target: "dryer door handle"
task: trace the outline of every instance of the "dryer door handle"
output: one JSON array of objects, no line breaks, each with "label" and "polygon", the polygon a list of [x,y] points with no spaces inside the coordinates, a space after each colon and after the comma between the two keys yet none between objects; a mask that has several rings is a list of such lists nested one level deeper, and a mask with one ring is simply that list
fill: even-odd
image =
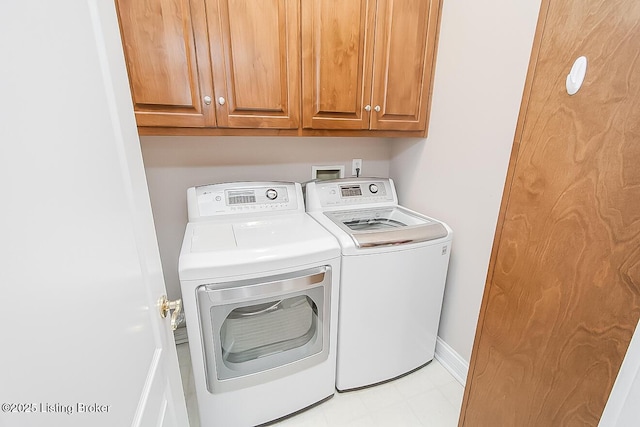
[{"label": "dryer door handle", "polygon": [[247,280],[224,283],[217,283],[213,285],[206,285],[206,293],[210,301],[215,305],[224,305],[247,301],[254,301],[268,295],[282,295],[307,289],[325,282],[327,274],[331,269],[328,265],[315,268],[282,275],[279,275]]}]

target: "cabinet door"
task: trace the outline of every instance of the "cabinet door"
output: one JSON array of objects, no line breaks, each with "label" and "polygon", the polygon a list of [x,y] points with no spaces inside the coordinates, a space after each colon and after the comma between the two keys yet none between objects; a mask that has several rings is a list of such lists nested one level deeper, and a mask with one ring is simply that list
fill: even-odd
[{"label": "cabinet door", "polygon": [[211,52],[214,72],[215,102],[219,127],[242,128],[298,128],[299,121],[299,0],[206,0]]},{"label": "cabinet door", "polygon": [[375,21],[375,0],[304,0],[302,8],[303,102],[303,124],[304,128],[325,129],[369,129],[369,114],[364,107],[370,102],[374,25]]},{"label": "cabinet door", "polygon": [[431,86],[439,12],[439,0],[378,0],[375,43],[371,129],[392,130],[422,130],[426,129],[430,104]]},{"label": "cabinet door", "polygon": [[117,5],[122,37],[135,113],[138,126],[194,127],[215,126],[215,109],[204,103],[203,97],[212,95],[211,74],[204,6],[200,0],[117,0]]}]

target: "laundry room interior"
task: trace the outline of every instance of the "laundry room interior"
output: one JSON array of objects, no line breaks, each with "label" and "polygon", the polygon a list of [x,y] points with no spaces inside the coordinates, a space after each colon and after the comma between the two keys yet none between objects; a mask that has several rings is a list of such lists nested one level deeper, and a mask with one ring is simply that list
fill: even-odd
[{"label": "laundry room interior", "polygon": [[[82,357],[63,356],[71,338],[41,339],[60,355],[55,369],[26,367],[20,355],[35,353],[39,340],[4,354],[15,372],[1,372],[24,405],[33,400],[36,426],[50,425],[55,412],[77,413],[69,425],[83,425],[76,390],[84,389],[98,408],[122,405],[91,425],[159,425],[189,427],[264,425],[299,426],[539,426],[590,425],[626,427],[640,423],[633,404],[640,396],[640,340],[636,328],[640,314],[640,63],[633,40],[640,38],[640,6],[629,0],[614,7],[601,0],[557,2],[546,0],[472,2],[437,0],[411,1],[416,9],[432,8],[417,25],[428,40],[423,60],[399,80],[421,76],[420,87],[403,97],[416,104],[416,120],[402,130],[392,128],[394,100],[383,105],[380,127],[334,129],[328,119],[349,122],[353,116],[330,108],[354,108],[359,119],[380,113],[374,94],[400,86],[376,87],[378,45],[358,45],[367,52],[357,66],[371,69],[369,77],[360,77],[359,101],[308,113],[323,104],[312,96],[332,98],[306,66],[317,49],[304,25],[320,18],[347,22],[357,10],[368,37],[395,39],[375,25],[375,10],[392,11],[393,0],[355,0],[341,16],[338,2],[318,0],[274,0],[250,10],[250,0],[151,0],[137,11],[142,16],[185,13],[186,40],[148,37],[161,53],[163,43],[184,46],[170,54],[191,58],[175,69],[133,57],[137,41],[154,32],[135,19],[135,1],[115,0],[113,9],[90,1],[88,8],[67,13],[85,14],[92,27],[74,30],[106,48],[90,59],[107,90],[102,115],[110,117],[116,154],[125,180],[122,204],[134,214],[117,229],[131,229],[136,243],[126,254],[137,261],[146,287],[137,290],[155,301],[158,288],[166,297],[158,308],[149,302],[143,311],[153,326],[118,325],[121,342],[111,332],[88,343]],[[413,331],[422,307],[431,307],[432,293],[395,307],[406,295],[393,280],[368,290],[390,306],[368,314],[366,303],[338,308],[344,293],[348,250],[325,220],[331,210],[319,194],[317,219],[309,210],[308,186],[315,190],[317,169],[342,172],[335,187],[343,199],[368,195],[374,202],[362,209],[400,209],[427,222],[442,223],[443,233],[428,236],[447,257],[437,301],[432,348],[422,360],[378,377],[376,347],[382,351],[394,332],[375,326],[361,334],[371,334],[371,379],[343,387],[336,381],[349,365],[340,358],[340,312],[348,309],[353,317],[388,319],[393,328]],[[188,62],[203,63],[202,39],[212,42],[210,57],[228,58],[233,45],[260,37],[211,23],[215,13],[233,22],[235,10],[250,20],[285,22],[278,30],[303,29],[296,46],[284,43],[294,66],[279,57],[279,66],[296,76],[297,86],[282,94],[285,126],[275,110],[265,112],[242,96],[256,92],[252,85],[229,77],[241,66],[262,72],[249,61],[194,70]],[[281,283],[289,294],[261,296],[244,308],[235,293],[222,321],[216,311],[217,283],[199,271],[216,271],[218,252],[240,245],[240,231],[257,229],[262,219],[277,223],[280,209],[294,231],[303,215],[306,233],[325,232],[307,261],[287,264],[279,259],[259,274],[227,255],[236,272],[215,276],[233,292]],[[141,340],[142,332],[160,342],[119,374],[105,373],[100,387],[73,378],[81,359],[109,364],[104,348]],[[199,83],[175,96],[191,99],[164,113],[136,72],[155,66],[167,87],[178,67],[196,75]],[[36,332],[46,317],[47,298],[16,288],[6,299],[38,302],[38,309],[20,303],[6,312]],[[93,318],[103,303],[116,306],[116,293],[69,297],[81,318],[98,330],[112,327]],[[306,315],[317,335],[299,347],[286,347],[294,327]],[[19,417],[16,397],[3,395],[0,426],[24,425]],[[403,264],[378,262],[361,275],[403,277]],[[409,239],[370,243],[373,252],[398,251],[427,242]],[[308,295],[292,286],[322,274],[323,289]],[[244,208],[267,213],[231,226],[224,222]],[[341,62],[324,59],[313,71],[330,81],[332,67],[341,72]],[[117,398],[127,374],[142,369],[133,390]],[[236,354],[223,347],[236,333],[237,347],[262,344]],[[273,247],[291,243],[280,228],[273,227]],[[31,369],[42,381],[22,385],[17,376]],[[29,138],[22,125],[6,130],[7,138]],[[273,254],[255,243],[255,265]],[[426,269],[411,279],[435,288]],[[74,313],[60,313],[60,325],[76,325]],[[65,395],[44,384],[59,383],[70,378]],[[25,269],[11,265],[6,278],[18,279]],[[245,330],[238,319],[264,332],[261,337]],[[77,91],[105,93],[84,81]],[[36,231],[24,240],[25,249],[38,243]],[[37,206],[27,195],[13,195],[24,205]],[[182,31],[174,17],[165,25],[177,34]],[[229,111],[241,101],[250,106],[234,115]],[[10,341],[21,342],[22,331],[8,332]],[[254,60],[277,61],[267,55],[252,52]],[[223,99],[214,80],[231,89]],[[356,254],[368,251],[352,236]],[[218,209],[213,195],[222,195],[224,207]],[[321,245],[334,252],[320,259]],[[226,368],[216,363],[237,356]],[[33,35],[33,46],[48,37]],[[409,352],[396,347],[397,360]],[[306,393],[321,383],[324,391]],[[31,177],[46,180],[45,171]]]},{"label": "laundry room interior", "polygon": [[[186,189],[198,185],[238,181],[290,181],[303,183],[312,179],[312,166],[344,166],[344,177],[351,177],[352,159],[363,160],[361,177],[392,177],[401,203],[415,210],[442,220],[452,227],[455,234],[448,275],[439,337],[464,361],[469,362],[515,130],[541,1],[518,3],[498,2],[487,5],[468,4],[464,5],[443,4],[438,41],[437,58],[427,138],[324,137],[272,136],[140,136],[140,140],[168,294],[171,299],[180,297],[177,263],[187,218]],[[489,29],[482,23],[495,20],[496,16],[507,17]]]},{"label": "laundry room interior", "polygon": [[[462,389],[466,381],[503,193],[530,60],[540,5],[539,1],[513,3],[467,4],[443,3],[427,138],[318,136],[140,136],[141,145],[168,294],[173,299],[181,297],[177,267],[186,216],[185,189],[196,185],[238,181],[290,181],[303,183],[311,179],[313,166],[343,166],[345,177],[352,176],[352,159],[362,159],[361,177],[392,177],[401,205],[444,221],[454,230],[454,235],[438,334],[436,358],[451,376],[445,380],[453,391],[443,392],[446,400],[431,400],[439,403],[426,418],[436,425],[455,425],[462,400]],[[391,395],[378,406],[388,409],[387,404],[400,412],[407,410]],[[338,422],[355,422],[362,413],[354,411]],[[388,289],[389,297],[393,301],[393,289]],[[428,385],[423,392],[435,392]]]},{"label": "laundry room interior", "polygon": [[[399,200],[406,206],[446,222],[455,231],[439,330],[438,355],[445,358],[458,381],[464,381],[466,377],[500,204],[540,3],[533,1],[516,4],[501,2],[490,5],[456,5],[445,2],[440,31],[428,138],[414,138],[255,136],[140,136],[141,145],[168,296],[173,300],[181,297],[177,266],[187,217],[186,188],[199,185],[238,181],[290,181],[303,183],[312,179],[312,166],[343,166],[346,177],[351,176],[352,159],[363,159],[361,177],[389,177],[394,180]],[[510,16],[490,31],[478,29],[480,23],[495,19],[495,16]],[[445,420],[454,424],[458,417],[443,410]],[[460,406],[462,395],[458,390],[451,399]],[[450,403],[437,397],[441,409]],[[472,66],[481,63],[492,65],[484,67]],[[391,397],[388,403],[398,403]],[[423,391],[431,392],[430,385]]]}]

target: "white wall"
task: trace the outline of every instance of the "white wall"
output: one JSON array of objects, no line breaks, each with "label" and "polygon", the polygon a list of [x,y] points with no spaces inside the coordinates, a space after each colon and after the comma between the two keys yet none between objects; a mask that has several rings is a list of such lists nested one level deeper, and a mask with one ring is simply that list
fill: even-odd
[{"label": "white wall", "polygon": [[363,175],[387,177],[389,173],[390,148],[387,139],[367,138],[236,137],[148,137],[140,137],[167,290],[171,300],[181,296],[177,269],[178,257],[187,220],[186,205],[186,189],[192,186],[218,182],[273,180],[304,182],[311,179],[312,165],[345,165],[345,176],[350,176],[352,158],[363,158]]},{"label": "white wall", "polygon": [[469,363],[498,213],[540,4],[540,0],[510,1],[506,0],[484,1],[444,1],[437,58],[429,135],[427,139],[395,141],[392,145],[390,175],[395,181],[401,203],[447,222],[455,231],[439,336],[457,353]]},{"label": "white wall", "polygon": [[639,324],[636,328],[631,340],[621,367],[606,405],[598,425],[600,427],[636,427],[640,425],[640,413],[637,406],[640,401],[640,331]]}]

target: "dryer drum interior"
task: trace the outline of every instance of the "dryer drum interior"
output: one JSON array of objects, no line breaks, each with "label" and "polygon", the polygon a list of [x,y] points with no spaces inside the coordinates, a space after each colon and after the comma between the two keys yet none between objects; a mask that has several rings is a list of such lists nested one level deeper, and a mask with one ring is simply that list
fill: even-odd
[{"label": "dryer drum interior", "polygon": [[306,294],[291,298],[234,309],[227,317],[221,326],[220,333],[223,359],[226,364],[243,362],[303,346],[312,340],[317,331],[318,307]]}]

